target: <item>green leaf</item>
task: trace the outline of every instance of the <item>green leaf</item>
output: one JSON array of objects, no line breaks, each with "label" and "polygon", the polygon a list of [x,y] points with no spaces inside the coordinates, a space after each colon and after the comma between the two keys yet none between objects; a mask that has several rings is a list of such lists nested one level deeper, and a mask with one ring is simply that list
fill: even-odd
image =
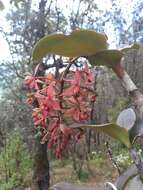
[{"label": "green leaf", "polygon": [[104,65],[108,67],[112,67],[115,64],[120,63],[121,59],[122,58],[124,54],[121,51],[117,50],[105,50],[98,52],[94,55],[93,56],[89,56],[88,59],[91,65],[96,65],[101,66],[99,65]]},{"label": "green leaf", "polygon": [[2,1],[0,1],[0,10],[2,11],[4,9],[4,5]]},{"label": "green leaf", "polygon": [[90,125],[86,124],[88,125],[84,124],[74,124],[70,126],[73,128],[80,128],[85,129],[83,128],[95,129],[101,131],[114,138],[121,141],[123,143],[129,148],[131,147],[131,144],[128,131],[124,128],[117,125],[113,123],[106,123],[108,124],[94,125],[95,124]]},{"label": "green leaf", "polygon": [[107,49],[107,38],[104,34],[98,33],[92,30],[84,30],[80,29],[82,30],[77,30],[73,32],[69,35],[59,34],[54,34],[48,35],[38,41],[33,50],[33,56],[32,54],[33,60],[34,61],[38,61],[48,54],[55,54],[67,57],[71,57],[86,56],[93,55],[102,50]]},{"label": "green leaf", "polygon": [[130,50],[133,49],[138,49],[140,48],[140,44],[136,43],[134,43],[134,44],[126,48],[124,48],[120,50],[114,50],[116,49],[110,50],[105,50],[98,52],[94,55],[90,56],[88,56],[88,59],[91,65],[99,65],[97,66],[103,65],[109,67],[111,67],[116,64],[120,63],[121,59],[125,54],[126,53]]},{"label": "green leaf", "polygon": [[130,50],[133,49],[139,49],[141,47],[140,44],[136,43],[132,44],[131,46],[124,48],[120,50],[121,52],[126,53]]}]

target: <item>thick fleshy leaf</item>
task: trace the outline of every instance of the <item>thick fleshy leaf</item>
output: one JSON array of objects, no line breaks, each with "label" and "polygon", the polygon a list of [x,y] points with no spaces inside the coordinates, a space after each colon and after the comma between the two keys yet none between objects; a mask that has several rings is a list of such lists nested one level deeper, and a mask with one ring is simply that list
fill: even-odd
[{"label": "thick fleshy leaf", "polygon": [[124,128],[117,125],[113,123],[108,123],[106,124],[97,125],[91,124],[93,125],[83,124],[74,124],[70,126],[73,128],[80,128],[85,129],[83,128],[95,129],[101,131],[114,138],[119,140],[123,143],[129,148],[131,147],[131,141],[130,143],[129,135],[128,131]]},{"label": "thick fleshy leaf", "polygon": [[133,49],[139,49],[141,47],[140,44],[136,43],[132,44],[131,46],[124,48],[120,49],[121,52],[126,53],[130,50]]},{"label": "thick fleshy leaf", "polygon": [[121,50],[114,50],[116,49],[110,50],[105,50],[98,52],[94,55],[93,56],[89,56],[88,59],[91,65],[104,65],[108,67],[111,67],[116,64],[120,63],[121,59],[125,54],[126,53],[130,50],[133,49],[138,49],[140,48],[140,44],[134,43],[134,44],[128,47],[120,49]]},{"label": "thick fleshy leaf", "polygon": [[59,34],[54,34],[48,35],[38,41],[33,50],[33,61],[37,61],[39,60],[48,54],[55,54],[67,57],[71,57],[86,56],[93,55],[102,50],[107,49],[107,38],[104,34],[98,33],[92,30],[84,30],[80,29],[82,30],[77,30],[73,32],[69,35]]},{"label": "thick fleshy leaf", "polygon": [[105,50],[98,52],[94,55],[93,56],[89,56],[88,59],[91,65],[96,65],[101,66],[99,65],[104,65],[108,67],[112,67],[115,64],[120,63],[121,59],[122,58],[124,54],[121,51],[117,50]]}]

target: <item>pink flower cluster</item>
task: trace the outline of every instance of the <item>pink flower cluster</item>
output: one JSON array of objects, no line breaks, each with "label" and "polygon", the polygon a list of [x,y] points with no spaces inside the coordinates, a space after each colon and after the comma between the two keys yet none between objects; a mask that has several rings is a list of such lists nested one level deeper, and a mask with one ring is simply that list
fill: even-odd
[{"label": "pink flower cluster", "polygon": [[91,106],[91,102],[96,101],[96,96],[93,89],[93,84],[94,78],[92,73],[87,64],[85,64],[84,68],[79,70],[73,71],[68,71],[65,77],[58,80],[55,79],[53,74],[50,73],[42,77],[36,77],[30,74],[25,77],[24,83],[32,92],[28,95],[27,102],[32,105],[34,104],[34,108],[32,114],[33,119],[35,127],[39,127],[42,132],[42,138],[41,143],[48,141],[48,148],[55,148],[57,157],[60,157],[62,152],[65,148],[72,135],[78,135],[69,126],[74,123],[79,123],[84,122],[90,119]]}]

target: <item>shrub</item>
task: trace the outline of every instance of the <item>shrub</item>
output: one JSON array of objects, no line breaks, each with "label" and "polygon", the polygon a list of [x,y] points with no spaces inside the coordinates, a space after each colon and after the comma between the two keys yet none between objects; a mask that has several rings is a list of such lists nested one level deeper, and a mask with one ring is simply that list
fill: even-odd
[{"label": "shrub", "polygon": [[31,167],[31,160],[30,155],[28,151],[24,142],[23,141],[19,130],[15,130],[9,134],[5,140],[4,146],[0,154],[0,169],[1,173],[0,178],[0,185],[1,189],[10,190],[22,184],[27,173],[29,173],[29,171]]}]

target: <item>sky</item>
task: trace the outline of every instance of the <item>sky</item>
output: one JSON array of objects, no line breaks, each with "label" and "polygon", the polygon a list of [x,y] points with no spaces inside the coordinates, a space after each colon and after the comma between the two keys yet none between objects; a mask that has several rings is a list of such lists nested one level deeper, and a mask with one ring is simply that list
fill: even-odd
[{"label": "sky", "polygon": [[[2,59],[3,60],[7,60],[11,58],[10,57],[9,47],[7,43],[2,35],[1,31],[0,33],[0,47],[1,51],[0,56],[0,63]],[[7,13],[11,7],[10,2],[10,0],[2,0],[5,6],[5,8],[4,10],[0,12],[0,27],[2,26],[3,28],[7,30],[8,28],[7,21],[6,23],[5,17]],[[123,7],[123,11],[125,15],[128,19],[129,21],[129,14],[128,16],[129,10],[129,6],[131,11],[131,5],[133,5],[133,0],[117,0],[122,6]],[[57,0],[57,2],[63,11],[65,15],[68,14],[69,9],[71,9],[71,0]],[[112,8],[111,5],[111,1],[109,0],[98,0],[98,4],[99,8],[106,9],[106,10],[110,10]],[[112,46],[110,47],[114,48],[115,45],[111,42],[113,41],[112,36],[113,36],[112,31],[111,33],[112,27],[111,29],[109,25],[110,30],[108,35],[108,31],[107,30],[107,34],[109,38],[109,44],[112,43]],[[33,0],[35,7],[38,2],[38,0]],[[74,6],[76,7],[76,3]]]},{"label": "sky", "polygon": [[[0,60],[2,60],[10,58],[9,46],[8,45],[3,36],[1,32],[0,33],[0,47],[1,51],[0,56]],[[2,0],[3,3],[5,7],[6,8],[2,11],[0,11],[0,28],[1,26],[5,29],[6,28],[8,28],[5,18],[5,17],[7,13],[10,8],[10,0]]]}]

